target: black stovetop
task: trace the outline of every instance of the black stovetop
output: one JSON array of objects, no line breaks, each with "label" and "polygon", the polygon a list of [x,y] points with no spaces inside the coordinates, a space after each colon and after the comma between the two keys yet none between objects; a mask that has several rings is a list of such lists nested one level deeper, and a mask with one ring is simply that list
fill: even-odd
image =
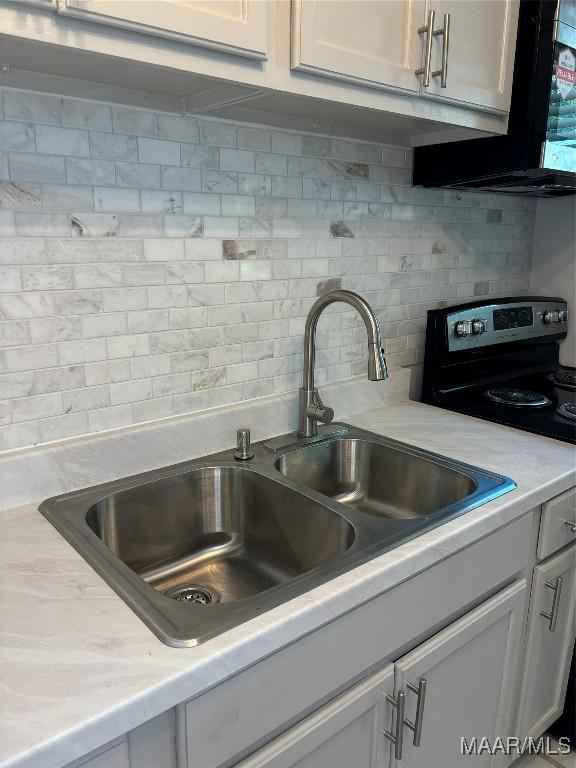
[{"label": "black stovetop", "polygon": [[[555,385],[549,378],[554,370],[547,371],[519,377],[499,380],[497,384],[472,386],[461,388],[440,394],[438,404],[445,408],[538,434],[571,443],[576,443],[576,422],[557,413],[556,408],[563,403],[576,403],[576,391]],[[541,394],[550,399],[550,405],[539,408],[532,408],[503,405],[491,402],[484,393],[491,387],[500,387],[527,390]],[[576,373],[576,369],[564,367],[560,370]]]}]

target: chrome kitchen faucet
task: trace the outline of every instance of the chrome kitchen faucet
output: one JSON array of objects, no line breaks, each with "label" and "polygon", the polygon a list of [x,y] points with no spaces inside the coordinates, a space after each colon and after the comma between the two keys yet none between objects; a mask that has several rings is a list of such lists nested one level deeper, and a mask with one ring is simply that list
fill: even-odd
[{"label": "chrome kitchen faucet", "polygon": [[330,304],[341,301],[350,305],[358,311],[364,321],[368,336],[368,378],[372,381],[379,381],[388,378],[387,365],[381,347],[382,346],[378,321],[373,311],[367,302],[356,293],[346,290],[337,289],[325,293],[312,305],[305,324],[303,382],[299,392],[299,417],[298,436],[303,437],[315,437],[318,432],[317,422],[330,423],[335,415],[333,409],[324,405],[314,384],[315,338],[318,320],[323,310]]}]

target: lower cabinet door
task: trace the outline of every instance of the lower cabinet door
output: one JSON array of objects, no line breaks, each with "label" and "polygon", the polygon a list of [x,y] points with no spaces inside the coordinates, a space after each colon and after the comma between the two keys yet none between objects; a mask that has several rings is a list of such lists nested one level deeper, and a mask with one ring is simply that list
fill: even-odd
[{"label": "lower cabinet door", "polygon": [[574,618],[576,595],[576,544],[538,565],[534,570],[523,677],[520,699],[519,732],[520,737],[540,737],[551,723],[562,713],[575,633]]},{"label": "lower cabinet door", "polygon": [[389,719],[391,707],[386,700],[386,695],[392,693],[394,677],[393,665],[390,664],[332,701],[238,765],[237,768],[387,768],[389,764],[389,746],[383,735],[384,722]]},{"label": "lower cabinet door", "polygon": [[[501,755],[490,756],[485,748],[479,756],[465,753],[464,749],[473,749],[474,738],[480,748],[482,738],[494,744],[496,739],[512,735],[513,699],[517,676],[527,595],[527,582],[522,579],[496,595],[400,659],[395,666],[395,698],[401,690],[405,692],[405,719],[415,728],[403,727],[403,753],[400,759],[393,747],[391,765],[404,768],[461,768],[465,766],[499,766],[508,760]],[[466,739],[466,747],[460,739]]]}]

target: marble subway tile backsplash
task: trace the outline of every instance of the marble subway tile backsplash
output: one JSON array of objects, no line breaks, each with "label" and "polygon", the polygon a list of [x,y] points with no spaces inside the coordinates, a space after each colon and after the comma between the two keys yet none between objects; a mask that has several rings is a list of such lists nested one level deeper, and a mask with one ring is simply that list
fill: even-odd
[{"label": "marble subway tile backsplash", "polygon": [[[1,92],[0,124],[0,451],[282,392],[299,387],[302,364],[302,338],[306,314],[317,295],[339,286],[362,293],[378,312],[389,362],[409,366],[422,361],[426,309],[475,297],[524,292],[528,286],[534,203],[522,198],[411,188],[411,151],[403,148],[309,135],[237,123],[131,109],[4,88]],[[344,379],[365,371],[365,329],[346,305],[333,305],[319,322],[317,367],[319,383]]]}]

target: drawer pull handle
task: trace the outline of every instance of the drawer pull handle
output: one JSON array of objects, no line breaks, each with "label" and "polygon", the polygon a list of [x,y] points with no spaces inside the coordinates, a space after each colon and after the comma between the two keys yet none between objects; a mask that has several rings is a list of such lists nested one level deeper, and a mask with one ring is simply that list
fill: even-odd
[{"label": "drawer pull handle", "polygon": [[405,722],[404,712],[405,710],[405,690],[399,690],[396,700],[391,695],[386,695],[386,699],[395,709],[395,721],[394,734],[387,730],[383,734],[391,743],[395,745],[395,756],[396,760],[401,760],[403,752],[403,729]]},{"label": "drawer pull handle", "polygon": [[569,529],[572,534],[576,534],[576,522],[574,522],[570,520],[563,520],[564,523]]},{"label": "drawer pull handle", "polygon": [[417,706],[415,718],[415,722],[410,721],[409,719],[405,718],[404,722],[406,726],[412,730],[414,734],[413,739],[413,745],[418,748],[421,744],[422,728],[427,685],[427,680],[424,678],[420,678],[417,686],[409,681],[406,688],[418,695]]},{"label": "drawer pull handle", "polygon": [[554,592],[553,604],[550,612],[540,611],[540,615],[548,619],[549,621],[548,627],[549,631],[554,632],[556,628],[563,582],[562,577],[557,577],[554,582],[545,582],[545,586]]}]

